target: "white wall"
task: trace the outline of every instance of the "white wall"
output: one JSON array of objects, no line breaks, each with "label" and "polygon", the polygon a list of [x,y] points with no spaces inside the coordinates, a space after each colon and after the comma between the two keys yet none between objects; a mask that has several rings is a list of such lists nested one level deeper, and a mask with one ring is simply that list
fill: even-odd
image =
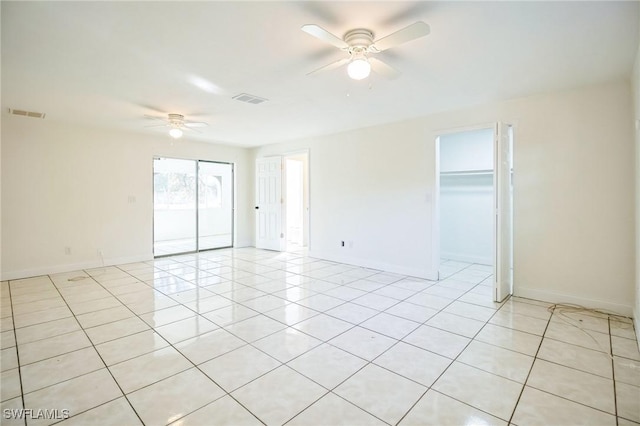
[{"label": "white wall", "polygon": [[489,265],[493,265],[494,257],[494,207],[493,174],[458,176],[442,175],[440,179],[440,258]]},{"label": "white wall", "polygon": [[[494,199],[493,182],[494,128],[489,128],[441,135],[439,139],[440,181],[440,258],[445,259],[492,265],[494,254]],[[491,171],[486,174],[458,174],[466,171]]]},{"label": "white wall", "polygon": [[[412,140],[424,140],[423,130],[420,126],[409,123],[400,123],[392,125],[370,128],[276,146],[268,146],[255,150],[258,157],[276,153],[286,153],[309,147],[310,195],[310,243],[311,255],[420,276],[430,272],[424,262],[430,251],[424,242],[430,240],[431,232],[426,218],[430,215],[431,206],[425,200],[426,195],[425,184],[429,171],[423,167],[427,156],[434,162],[434,153],[430,152],[426,143],[410,146],[418,149],[419,153],[406,152],[404,143],[390,149],[389,141],[399,141],[398,134],[409,135]],[[340,241],[346,241],[345,247],[341,247]],[[404,248],[400,254],[397,248]]]},{"label": "white wall", "polygon": [[[420,276],[433,277],[437,266],[437,250],[433,245],[433,200],[435,189],[435,136],[444,130],[499,121],[514,123],[514,254],[515,294],[550,301],[574,302],[631,314],[634,294],[634,195],[632,186],[634,169],[631,120],[632,112],[631,88],[627,80],[574,90],[491,104],[465,110],[444,113],[393,124],[258,148],[253,151],[256,157],[285,153],[298,149],[310,148],[311,255]],[[340,247],[340,240],[353,241],[353,247]]]},{"label": "white wall", "polygon": [[493,166],[494,145],[493,141],[494,135],[494,130],[492,126],[491,128],[472,130],[445,134],[439,137],[440,172],[447,172],[489,170],[493,170]]},{"label": "white wall", "polygon": [[[152,258],[152,165],[154,156],[212,160],[236,163],[235,173],[238,187],[244,189],[237,197],[236,246],[251,245],[253,216],[249,204],[253,200],[244,188],[252,188],[253,173],[247,150],[181,139],[174,141],[162,134],[148,135],[80,127],[52,121],[6,116],[2,117],[2,183],[3,227],[2,244],[3,280],[101,265],[97,249],[102,251],[107,264],[127,262]],[[65,255],[65,247],[71,247],[71,255]],[[134,203],[129,202],[130,195],[136,198]]]},{"label": "white wall", "polygon": [[[302,244],[305,248],[309,243],[309,205],[310,201],[309,196],[309,165],[308,152],[303,153],[291,154],[285,157],[286,160],[292,160],[302,162],[302,236]],[[285,175],[287,170],[285,163]],[[285,199],[285,203],[289,200]]]},{"label": "white wall", "polygon": [[[444,113],[393,124],[258,148],[251,151],[182,140],[173,143],[162,135],[154,136],[77,127],[50,121],[2,116],[2,279],[99,265],[96,249],[102,249],[108,263],[151,258],[151,171],[153,155],[237,162],[237,246],[251,243],[254,232],[253,189],[253,157],[310,149],[311,255],[420,276],[434,276],[438,254],[432,245],[435,184],[435,137],[443,130],[500,120],[515,124],[514,251],[515,294],[550,301],[569,301],[630,314],[633,306],[635,273],[634,200],[634,158],[631,87],[628,82],[620,82],[492,104],[465,110]],[[352,246],[340,247],[340,240],[352,241]],[[64,255],[64,246],[72,247],[72,255]],[[136,203],[128,203],[129,194],[136,197]]]}]

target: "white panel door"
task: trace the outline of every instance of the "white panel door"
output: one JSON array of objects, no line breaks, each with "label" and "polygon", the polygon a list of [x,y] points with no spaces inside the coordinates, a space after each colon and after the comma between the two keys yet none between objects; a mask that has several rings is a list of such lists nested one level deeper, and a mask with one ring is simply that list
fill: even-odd
[{"label": "white panel door", "polygon": [[512,293],[513,279],[512,269],[513,265],[512,254],[512,163],[511,158],[512,142],[510,125],[497,122],[495,132],[495,159],[494,188],[495,194],[494,198],[496,211],[495,218],[495,248],[494,277],[494,300],[499,303]]},{"label": "white panel door", "polygon": [[282,159],[281,157],[269,157],[256,160],[256,202],[255,206],[256,218],[256,248],[283,251],[284,236],[282,232]]}]

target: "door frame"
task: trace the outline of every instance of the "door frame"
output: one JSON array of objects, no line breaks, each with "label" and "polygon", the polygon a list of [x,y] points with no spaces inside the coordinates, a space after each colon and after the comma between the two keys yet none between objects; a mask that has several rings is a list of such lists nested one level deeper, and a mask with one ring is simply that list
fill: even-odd
[{"label": "door frame", "polygon": [[[235,244],[236,234],[236,195],[235,197],[236,187],[235,162],[229,162],[179,157],[172,157],[157,155],[153,155],[151,162],[151,172],[152,176],[151,183],[151,234],[152,254],[153,258],[160,258],[179,255],[197,253],[207,251],[220,249],[233,248]],[[154,162],[159,159],[182,160],[195,162],[195,168],[196,184],[195,189],[196,193],[195,226],[195,250],[169,254],[155,255],[155,197]],[[231,187],[231,208],[232,212],[231,223],[231,245],[222,247],[199,249],[199,185],[198,180],[199,166],[199,162],[223,164],[231,166],[231,174],[232,178]]]},{"label": "door frame", "polygon": [[[282,166],[281,171],[281,196],[284,201],[286,194],[286,173],[285,158],[302,155],[306,155],[307,160],[306,175],[306,190],[308,197],[307,204],[306,219],[308,231],[307,249],[310,250],[312,241],[311,230],[312,217],[311,212],[312,199],[311,194],[311,151],[308,147],[295,150],[287,151],[280,153],[271,153],[266,155],[258,156],[254,159],[254,175],[253,179],[255,183],[257,179],[257,169],[255,169],[256,162],[261,159],[276,157],[280,157]],[[282,203],[280,226],[284,236],[280,251],[287,251],[286,238],[286,202]],[[254,238],[254,247],[257,243],[257,225],[256,227],[256,235]],[[254,187],[254,205],[257,205],[257,201]]]},{"label": "door frame", "polygon": [[[494,122],[482,123],[473,125],[448,128],[434,131],[433,135],[435,159],[434,175],[435,188],[432,206],[432,254],[431,263],[434,267],[433,273],[436,279],[440,280],[440,255],[441,257],[440,221],[440,137],[447,135],[460,133],[477,130],[493,130],[493,135],[494,139],[493,144],[494,150],[493,154],[494,160],[493,168],[494,176],[493,190],[494,196],[494,209],[497,204],[498,191],[497,188],[497,175],[498,165],[496,164],[497,146],[497,125],[504,124],[511,128],[511,149],[514,150],[515,142],[516,124],[512,122],[506,122],[496,121]],[[493,233],[494,271],[493,285],[494,290],[492,298],[495,298],[496,280],[498,232],[496,219],[494,211],[492,235]],[[515,217],[513,213],[514,204],[513,203],[514,195],[512,192],[511,197],[512,220],[511,225],[511,252],[512,282],[511,295],[515,286],[513,279],[513,269],[515,262],[515,252],[513,244],[514,239],[513,236]],[[513,171],[513,161],[511,167]],[[513,159],[513,151],[511,155]]]},{"label": "door frame", "polygon": [[[310,206],[311,202],[310,187],[310,156],[309,149],[304,149],[295,151],[288,152],[282,155],[283,161],[283,170],[282,183],[283,189],[282,193],[285,200],[282,217],[283,229],[285,234],[284,251],[288,251],[287,238],[287,219],[286,208],[288,200],[286,196],[287,180],[287,173],[286,160],[290,157],[297,157],[303,155],[306,157],[306,168],[303,168],[303,243],[305,239],[305,232],[307,235],[307,243],[305,247],[309,248],[310,246],[311,235],[310,228],[310,215],[311,210]],[[307,196],[305,206],[304,192]]]}]

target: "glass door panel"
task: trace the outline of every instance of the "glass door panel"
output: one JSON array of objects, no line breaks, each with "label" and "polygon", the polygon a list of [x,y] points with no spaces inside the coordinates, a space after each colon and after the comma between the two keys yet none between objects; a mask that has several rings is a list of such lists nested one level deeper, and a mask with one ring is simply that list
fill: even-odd
[{"label": "glass door panel", "polygon": [[232,164],[198,161],[198,245],[200,250],[228,247],[233,246],[233,168]]},{"label": "glass door panel", "polygon": [[184,160],[164,158],[155,158],[154,163],[154,255],[158,256],[197,251],[196,231],[197,206],[196,187],[196,162],[189,160]]}]

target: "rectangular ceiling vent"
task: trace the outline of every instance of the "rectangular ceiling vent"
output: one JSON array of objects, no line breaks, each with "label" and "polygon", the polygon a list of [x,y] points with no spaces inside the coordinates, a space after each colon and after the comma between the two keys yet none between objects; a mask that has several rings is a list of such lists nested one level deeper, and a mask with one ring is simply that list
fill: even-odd
[{"label": "rectangular ceiling vent", "polygon": [[234,96],[233,99],[239,101],[252,104],[259,104],[263,103],[267,101],[267,99],[245,93],[241,93],[241,94]]},{"label": "rectangular ceiling vent", "polygon": [[44,119],[46,114],[37,112],[21,110],[9,108],[8,109],[9,114],[27,117]]}]

